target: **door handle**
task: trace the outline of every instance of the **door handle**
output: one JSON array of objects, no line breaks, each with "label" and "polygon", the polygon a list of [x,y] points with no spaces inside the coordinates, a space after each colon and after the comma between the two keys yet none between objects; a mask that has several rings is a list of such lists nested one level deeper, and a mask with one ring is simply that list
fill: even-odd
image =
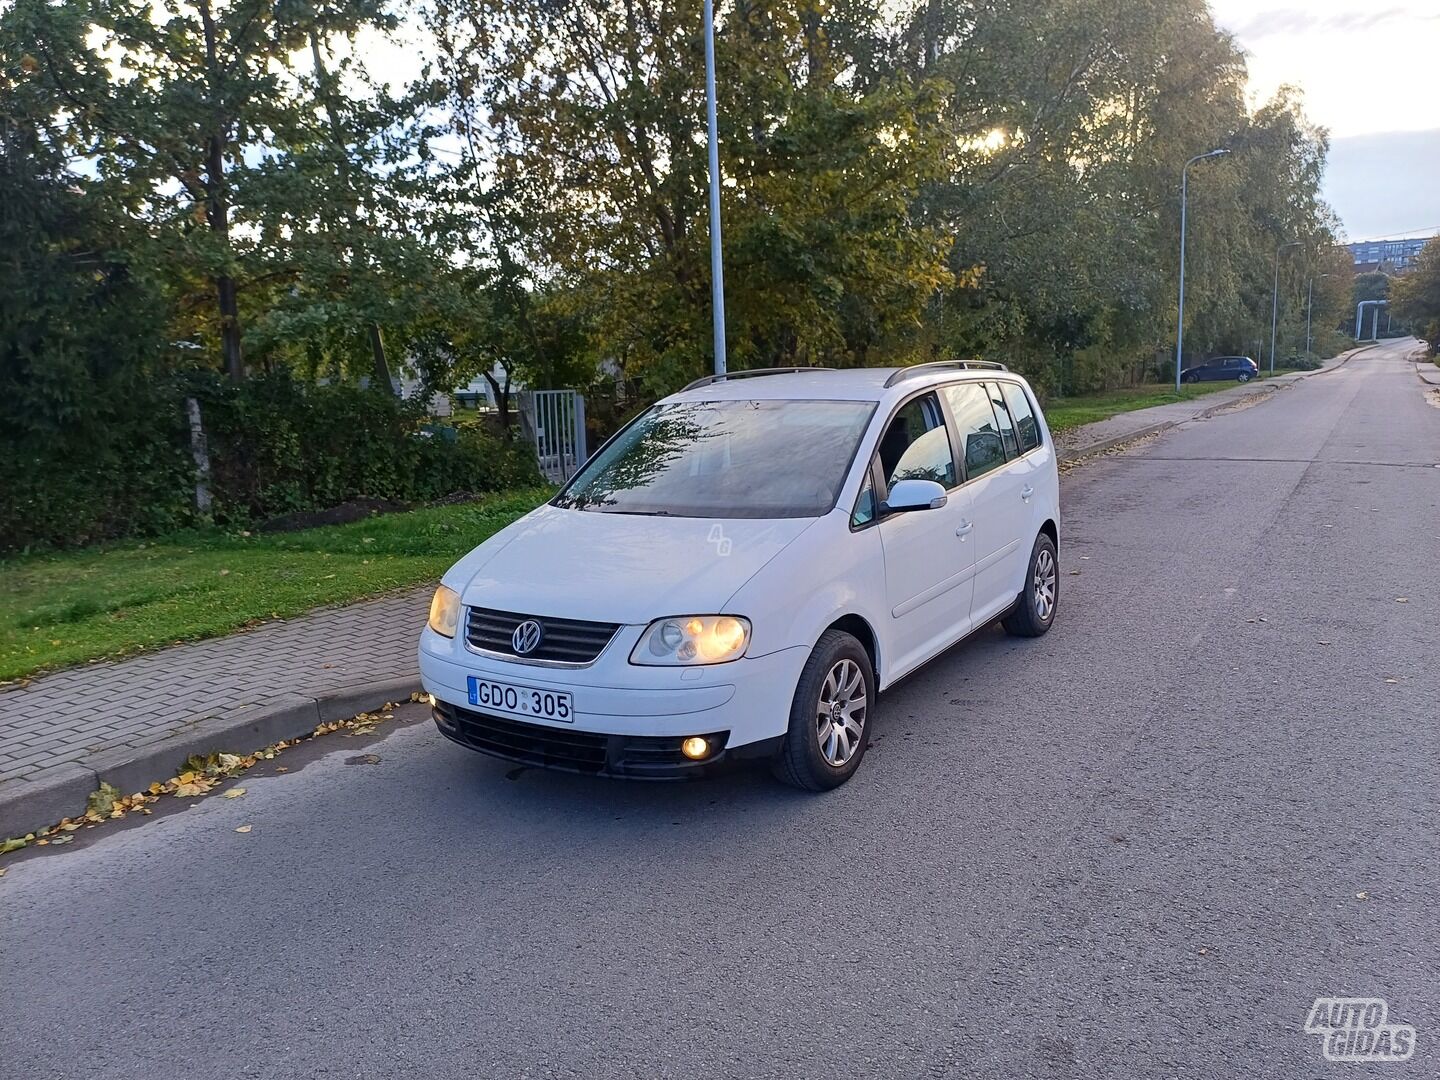
[{"label": "door handle", "polygon": [[963,521],[956,529],[954,534],[958,537],[963,538],[973,530],[973,523],[967,521]]},{"label": "door handle", "polygon": [[1024,487],[1023,487],[1020,493],[1022,500],[1027,501],[1034,495],[1034,487],[1028,484]]}]

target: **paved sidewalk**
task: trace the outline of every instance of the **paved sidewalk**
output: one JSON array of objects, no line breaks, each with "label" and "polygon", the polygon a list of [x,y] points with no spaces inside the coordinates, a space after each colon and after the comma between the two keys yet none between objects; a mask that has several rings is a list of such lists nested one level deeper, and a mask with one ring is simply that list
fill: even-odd
[{"label": "paved sidewalk", "polygon": [[188,755],[206,749],[247,750],[312,729],[318,722],[368,709],[418,686],[415,651],[431,590],[426,587],[263,626],[248,632],[169,648],[118,661],[93,664],[42,676],[25,685],[0,689],[0,839],[15,825],[5,805],[25,801],[43,788],[53,794],[47,805],[69,805],[105,779],[125,788],[163,778]]},{"label": "paved sidewalk", "polygon": [[[309,730],[320,721],[351,715],[419,688],[415,656],[417,633],[425,620],[430,589],[425,587],[263,626],[252,631],[42,676],[25,687],[0,688],[0,837],[50,822],[83,808],[85,796],[103,780],[129,792],[171,774],[189,754],[220,749],[244,752]],[[1317,372],[1259,381],[1185,402],[1127,413],[1056,437],[1063,458],[1076,458],[1187,421]],[[1359,349],[1326,364],[1332,369]]]}]

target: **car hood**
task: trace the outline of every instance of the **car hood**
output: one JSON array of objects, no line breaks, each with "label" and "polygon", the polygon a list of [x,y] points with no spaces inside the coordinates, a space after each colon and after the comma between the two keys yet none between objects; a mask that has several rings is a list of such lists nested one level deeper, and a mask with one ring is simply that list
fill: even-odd
[{"label": "car hood", "polygon": [[464,604],[515,612],[587,620],[639,624],[668,615],[726,613],[724,605],[745,582],[818,519],[804,518],[754,520],[645,516],[574,510],[543,506],[483,544],[456,568],[464,576],[460,588]]}]

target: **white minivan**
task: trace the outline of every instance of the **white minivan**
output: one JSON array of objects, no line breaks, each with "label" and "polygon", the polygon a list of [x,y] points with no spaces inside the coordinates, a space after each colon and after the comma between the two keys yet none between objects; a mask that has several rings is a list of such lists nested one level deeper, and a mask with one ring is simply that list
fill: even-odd
[{"label": "white minivan", "polygon": [[852,776],[866,751],[878,693],[996,617],[1017,636],[1040,636],[1054,621],[1058,596],[1058,476],[1047,424],[1026,382],[997,364],[944,362],[897,369],[768,369],[704,378],[642,412],[604,445],[554,498],[485,541],[445,573],[419,644],[419,663],[440,732],[466,747],[523,763],[600,775],[654,778],[688,777],[737,758],[768,757],[780,778],[808,790],[832,789]]}]

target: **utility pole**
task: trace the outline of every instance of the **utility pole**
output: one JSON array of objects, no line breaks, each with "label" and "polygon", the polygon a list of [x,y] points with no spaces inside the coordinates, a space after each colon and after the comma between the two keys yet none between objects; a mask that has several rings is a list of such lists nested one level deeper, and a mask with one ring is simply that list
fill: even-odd
[{"label": "utility pole", "polygon": [[720,208],[720,177],[719,173],[715,73],[713,0],[704,0],[704,13],[708,146],[710,237],[712,279],[712,312],[714,351],[714,371],[718,376],[727,373]]},{"label": "utility pole", "polygon": [[[1307,317],[1306,340],[1306,349],[1307,359],[1311,352],[1312,332],[1313,294],[1313,286],[1316,276],[1311,275],[1307,289]],[[1320,278],[1328,278],[1330,274],[1320,274]]]},{"label": "utility pole", "polygon": [[1280,258],[1281,253],[1288,248],[1300,246],[1300,241],[1284,243],[1277,248],[1275,259],[1274,282],[1272,293],[1272,321],[1270,351],[1270,375],[1274,376],[1275,366],[1276,332],[1278,317],[1278,278]]},{"label": "utility pole", "polygon": [[1184,321],[1185,265],[1186,230],[1187,222],[1188,168],[1197,161],[1229,154],[1227,149],[1217,149],[1195,156],[1186,161],[1182,168],[1179,280],[1179,287],[1175,379],[1176,392],[1180,393],[1182,364]]}]

